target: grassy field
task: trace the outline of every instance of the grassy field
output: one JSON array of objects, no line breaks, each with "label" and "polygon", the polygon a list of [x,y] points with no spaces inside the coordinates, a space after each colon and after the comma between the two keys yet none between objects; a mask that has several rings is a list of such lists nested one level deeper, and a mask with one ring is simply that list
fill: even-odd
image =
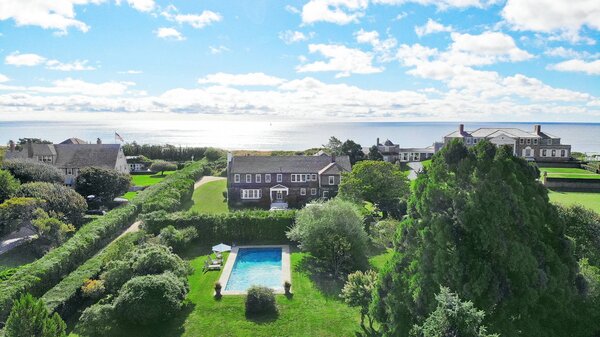
[{"label": "grassy field", "polygon": [[132,185],[139,186],[150,186],[155,184],[161,181],[167,176],[177,171],[167,171],[163,174],[165,175],[155,174],[141,174],[131,175],[132,179]]},{"label": "grassy field", "polygon": [[545,171],[548,173],[547,177],[558,178],[569,178],[592,179],[600,179],[600,175],[580,168],[548,168],[542,167],[540,169],[542,177]]},{"label": "grassy field", "polygon": [[195,190],[192,198],[193,204],[189,210],[194,211],[201,213],[224,213],[229,212],[227,202],[223,194],[226,190],[226,179],[215,181],[206,183],[200,186]]},{"label": "grassy field", "polygon": [[551,191],[550,189],[549,194],[550,200],[555,203],[561,204],[567,206],[578,204],[594,210],[600,214],[600,193],[576,192],[565,192]]}]

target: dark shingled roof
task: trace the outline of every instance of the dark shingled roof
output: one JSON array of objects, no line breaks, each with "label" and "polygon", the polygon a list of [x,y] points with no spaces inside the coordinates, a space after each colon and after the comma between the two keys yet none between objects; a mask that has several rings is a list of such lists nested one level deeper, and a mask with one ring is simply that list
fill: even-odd
[{"label": "dark shingled roof", "polygon": [[[331,163],[331,157],[326,155],[319,156],[234,156],[230,163],[231,173],[317,173],[326,167]],[[340,168],[347,171],[351,171],[351,165],[348,156],[336,156],[336,162]]]},{"label": "dark shingled roof", "polygon": [[72,167],[76,168],[89,167],[99,167],[111,169],[114,169],[118,157],[120,146],[119,144],[60,144],[55,146],[58,155],[54,166],[67,168]]},{"label": "dark shingled roof", "polygon": [[60,143],[61,144],[87,144],[87,142],[81,139],[77,138],[69,138]]}]

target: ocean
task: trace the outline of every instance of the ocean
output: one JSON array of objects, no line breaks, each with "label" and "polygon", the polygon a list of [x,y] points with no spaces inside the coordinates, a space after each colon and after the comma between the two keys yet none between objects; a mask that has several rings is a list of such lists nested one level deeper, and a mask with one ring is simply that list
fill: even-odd
[{"label": "ocean", "polygon": [[[101,122],[54,122],[38,121],[0,122],[0,141],[6,143],[11,139],[30,137],[41,138],[55,142],[59,142],[70,137],[77,137],[94,143],[100,137],[104,143],[115,143],[115,131],[127,142],[135,141],[141,144],[170,144],[179,146],[208,146],[229,149],[281,150],[301,150],[314,147],[318,147],[327,142],[330,136],[335,136],[342,140],[351,139],[363,146],[372,146],[378,137],[382,142],[388,139],[405,147],[427,147],[457,129],[459,123],[453,122],[281,122],[255,121],[155,121],[135,121]],[[474,123],[464,123],[466,131],[481,127],[509,127],[533,130],[533,124],[541,124],[543,131],[562,138],[562,143],[572,145],[573,151],[586,152],[600,152],[600,123],[507,123],[478,122]]]}]

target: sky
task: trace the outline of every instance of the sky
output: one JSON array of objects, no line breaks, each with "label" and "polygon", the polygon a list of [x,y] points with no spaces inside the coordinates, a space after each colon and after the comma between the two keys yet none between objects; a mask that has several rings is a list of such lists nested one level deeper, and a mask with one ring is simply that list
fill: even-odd
[{"label": "sky", "polygon": [[150,0],[0,0],[0,121],[43,120],[99,121],[109,119],[138,119],[175,120],[222,119],[341,121],[527,121],[600,122],[600,0],[304,0],[300,1],[262,0],[196,0],[174,1]]}]

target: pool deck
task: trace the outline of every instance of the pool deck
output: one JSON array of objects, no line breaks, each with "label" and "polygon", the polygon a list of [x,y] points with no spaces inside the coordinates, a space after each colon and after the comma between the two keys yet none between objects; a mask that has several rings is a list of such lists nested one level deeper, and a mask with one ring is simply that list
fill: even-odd
[{"label": "pool deck", "polygon": [[[240,248],[282,248],[282,281],[291,281],[291,273],[290,250],[289,245],[253,245],[251,246],[236,246],[232,248],[219,280],[223,290],[221,292],[222,295],[245,295],[247,291],[237,291],[225,290],[228,281],[232,272],[237,256],[237,254]],[[277,294],[284,294],[283,283],[280,290],[273,290]]]}]

